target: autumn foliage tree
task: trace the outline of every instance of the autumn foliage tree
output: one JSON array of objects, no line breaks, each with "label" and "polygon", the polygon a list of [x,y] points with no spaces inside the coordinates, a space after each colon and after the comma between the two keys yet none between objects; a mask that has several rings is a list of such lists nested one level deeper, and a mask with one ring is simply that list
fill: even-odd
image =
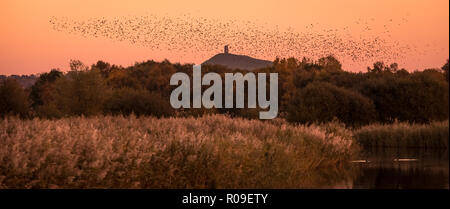
[{"label": "autumn foliage tree", "polygon": [[[335,56],[327,56],[316,60],[305,58],[299,60],[292,58],[277,58],[271,66],[251,71],[255,73],[278,73],[279,116],[296,123],[326,122],[336,119],[350,126],[358,126],[373,122],[389,123],[397,120],[411,122],[423,123],[449,119],[449,101],[448,62],[440,69],[428,69],[421,71],[410,72],[401,68],[396,63],[388,64],[376,62],[364,72],[355,73],[342,70],[342,65]],[[200,116],[204,114],[219,113],[235,117],[258,118],[258,110],[249,108],[208,109],[204,108],[192,109],[173,109],[169,103],[169,97],[175,86],[169,85],[170,77],[177,72],[183,72],[192,77],[192,64],[171,63],[166,60],[159,62],[150,60],[125,67],[113,65],[103,61],[99,61],[89,67],[77,60],[71,60],[70,65],[71,71],[64,73],[56,69],[41,75],[30,89],[24,89],[16,82],[2,78],[0,101],[1,115],[11,114],[54,118],[83,115],[88,116],[103,114],[124,115],[134,114],[139,116],[148,115],[159,117],[175,116]],[[225,73],[249,73],[249,71],[236,69],[232,70],[220,65],[202,65],[202,73],[216,72],[224,79]]]},{"label": "autumn foliage tree", "polygon": [[29,108],[30,103],[29,100],[29,96],[27,92],[23,88],[15,79],[9,78],[0,83],[0,117],[3,117],[7,115],[16,115],[22,117],[28,117],[30,109]]}]

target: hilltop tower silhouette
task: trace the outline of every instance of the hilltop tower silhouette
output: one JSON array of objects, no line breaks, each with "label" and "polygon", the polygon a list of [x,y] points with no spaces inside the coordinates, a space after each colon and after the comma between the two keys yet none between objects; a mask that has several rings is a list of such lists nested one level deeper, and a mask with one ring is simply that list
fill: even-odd
[{"label": "hilltop tower silhouette", "polygon": [[205,64],[214,65],[221,65],[231,69],[251,70],[268,67],[273,65],[272,61],[258,59],[250,57],[250,56],[234,54],[230,53],[229,50],[230,46],[227,44],[228,45],[224,45],[224,51],[215,55],[209,59],[203,62],[202,65],[207,65]]}]

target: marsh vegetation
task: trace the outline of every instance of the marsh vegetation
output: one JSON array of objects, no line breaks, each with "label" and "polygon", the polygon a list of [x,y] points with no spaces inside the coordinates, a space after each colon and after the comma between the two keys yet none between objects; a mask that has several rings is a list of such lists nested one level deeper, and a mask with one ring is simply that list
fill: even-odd
[{"label": "marsh vegetation", "polygon": [[84,118],[78,117],[51,120],[43,119],[23,120],[16,118],[7,118],[0,121],[0,187],[5,188],[315,188],[335,180],[326,176],[345,176],[351,174],[344,168],[355,152],[357,146],[353,141],[351,133],[338,124],[330,124],[326,126],[310,126],[292,125],[282,121],[274,121],[270,123],[253,120],[231,118],[221,115],[214,115],[197,118],[169,118],[108,116]]},{"label": "marsh vegetation", "polygon": [[[377,150],[410,148],[426,150],[448,150],[449,134],[448,128],[449,106],[448,62],[442,68],[411,72],[399,68],[395,63],[388,66],[381,62],[376,63],[364,73],[353,73],[342,70],[340,62],[330,56],[314,61],[305,58],[300,61],[294,58],[275,60],[272,66],[252,71],[259,73],[279,73],[279,118],[268,121],[256,120],[259,110],[247,108],[213,109],[172,109],[169,103],[170,92],[174,89],[169,85],[170,76],[177,72],[183,72],[192,77],[192,65],[150,61],[139,63],[125,68],[100,61],[89,67],[78,61],[71,61],[71,71],[64,73],[56,69],[40,75],[32,86],[22,86],[14,77],[0,78],[0,188],[7,188],[329,188],[361,174],[351,161],[360,160],[369,149]],[[215,72],[223,76],[225,72],[249,72],[240,70],[231,70],[221,66],[204,65],[205,72]],[[393,159],[412,156],[393,155],[388,160],[388,169],[392,169]],[[448,179],[448,154],[446,154],[447,165],[441,167],[445,172],[440,176]],[[372,168],[373,164],[366,164],[360,168]]]}]

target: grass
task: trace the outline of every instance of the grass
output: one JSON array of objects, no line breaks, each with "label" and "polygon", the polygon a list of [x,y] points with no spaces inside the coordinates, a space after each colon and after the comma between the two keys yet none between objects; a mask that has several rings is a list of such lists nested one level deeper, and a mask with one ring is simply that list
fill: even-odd
[{"label": "grass", "polygon": [[329,185],[339,174],[344,178],[352,173],[345,167],[357,148],[352,138],[352,133],[336,123],[319,126],[291,125],[281,120],[273,120],[269,122],[232,118],[220,115],[213,115],[196,118],[166,118],[160,119],[149,117],[100,116],[87,118],[79,117],[50,120],[41,119],[23,120],[13,117],[0,120],[0,188],[317,188],[321,185]]},{"label": "grass", "polygon": [[429,124],[419,124],[401,123],[397,122],[393,124],[384,125],[374,124],[366,126],[354,131],[354,136],[357,142],[361,144],[363,148],[378,147],[390,147],[413,148],[437,148],[448,149],[449,139],[449,120],[441,122],[433,122]]}]

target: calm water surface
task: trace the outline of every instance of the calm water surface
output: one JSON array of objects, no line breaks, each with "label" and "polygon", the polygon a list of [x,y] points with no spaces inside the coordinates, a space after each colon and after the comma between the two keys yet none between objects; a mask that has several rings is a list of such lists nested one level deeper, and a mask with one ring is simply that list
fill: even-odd
[{"label": "calm water surface", "polygon": [[342,180],[339,180],[332,188],[376,189],[449,189],[449,154],[448,150],[441,150],[399,149],[385,148],[383,149],[373,149],[362,153],[359,159],[355,159],[352,164],[355,171],[353,175]]}]

